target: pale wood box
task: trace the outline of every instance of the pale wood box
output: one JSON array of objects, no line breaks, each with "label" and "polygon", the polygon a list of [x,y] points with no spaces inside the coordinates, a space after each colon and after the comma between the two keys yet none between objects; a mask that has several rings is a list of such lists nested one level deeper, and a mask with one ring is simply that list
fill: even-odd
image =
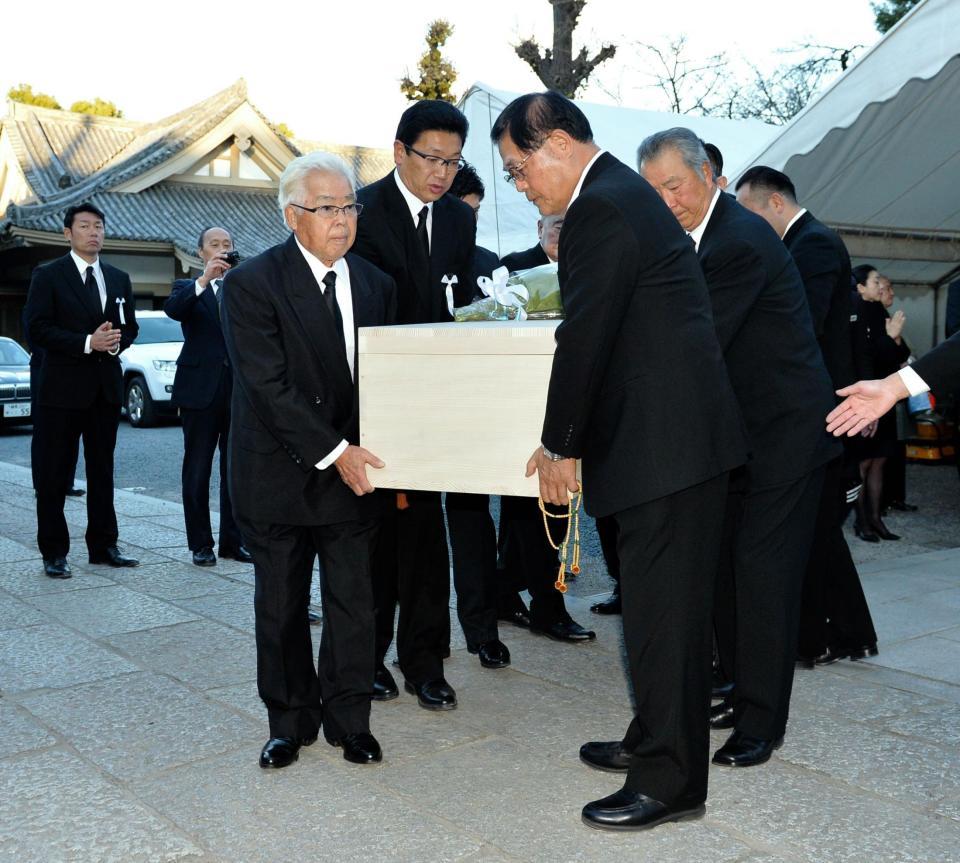
[{"label": "pale wood box", "polygon": [[383,470],[367,469],[375,487],[528,496],[538,496],[537,477],[524,478],[526,462],[540,441],[558,321],[449,323],[360,328],[359,334],[360,443],[387,463]]}]

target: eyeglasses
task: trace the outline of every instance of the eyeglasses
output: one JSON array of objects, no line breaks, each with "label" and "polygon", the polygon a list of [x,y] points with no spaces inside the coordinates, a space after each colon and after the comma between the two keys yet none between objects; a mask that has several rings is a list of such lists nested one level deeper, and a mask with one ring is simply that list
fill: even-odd
[{"label": "eyeglasses", "polygon": [[431,168],[445,171],[453,166],[455,172],[459,171],[465,167],[466,162],[463,158],[451,159],[447,159],[423,153],[408,145],[404,144],[403,146],[408,153],[412,152],[425,161]]},{"label": "eyeglasses", "polygon": [[520,162],[513,166],[505,168],[504,178],[507,183],[514,184],[518,180],[524,180],[525,178],[523,167],[528,160],[541,148],[538,146],[524,157]]},{"label": "eyeglasses", "polygon": [[353,203],[345,205],[341,207],[332,205],[320,205],[316,207],[308,207],[291,202],[291,205],[305,211],[316,214],[324,219],[334,219],[339,213],[348,218],[354,218],[360,215],[363,209],[363,205],[359,203]]}]

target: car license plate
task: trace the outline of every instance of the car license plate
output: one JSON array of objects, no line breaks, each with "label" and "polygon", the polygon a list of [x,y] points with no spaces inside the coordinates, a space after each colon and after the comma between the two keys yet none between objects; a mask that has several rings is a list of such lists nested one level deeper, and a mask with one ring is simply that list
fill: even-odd
[{"label": "car license plate", "polygon": [[3,404],[3,417],[29,417],[31,413],[31,406],[29,402]]}]

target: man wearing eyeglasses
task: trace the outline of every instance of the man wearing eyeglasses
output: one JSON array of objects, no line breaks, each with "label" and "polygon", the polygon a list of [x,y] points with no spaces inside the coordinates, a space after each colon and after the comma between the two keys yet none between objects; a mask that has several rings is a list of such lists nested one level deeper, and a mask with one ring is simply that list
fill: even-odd
[{"label": "man wearing eyeglasses", "polygon": [[[395,171],[358,192],[365,209],[359,221],[355,251],[392,276],[397,284],[397,323],[405,324],[450,321],[443,278],[455,276],[454,299],[458,307],[472,300],[476,288],[470,282],[476,235],[475,215],[469,206],[448,192],[458,171],[463,167],[462,151],[468,130],[467,120],[456,107],[437,99],[416,102],[401,115],[394,144]],[[398,688],[383,661],[392,639],[395,608],[398,603],[397,653],[406,688],[426,710],[449,710],[457,707],[456,693],[443,676],[443,662],[449,628],[449,562],[440,493],[433,492],[386,492],[384,521],[374,561],[374,573],[377,622],[377,660],[374,699],[387,700],[398,696]],[[510,656],[498,638],[495,610],[480,610],[477,632],[468,635],[470,649],[480,651],[495,665],[507,664]],[[479,533],[490,517],[479,510],[461,513],[466,520],[475,519]]]},{"label": "man wearing eyeglasses", "polygon": [[[292,160],[279,180],[279,202],[291,238],[228,271],[223,288],[222,320],[225,343],[234,374],[229,460],[230,489],[237,521],[254,562],[258,689],[268,709],[270,736],[260,755],[261,768],[284,768],[297,759],[300,748],[316,741],[321,724],[327,742],[342,749],[345,760],[361,764],[381,761],[381,750],[369,727],[371,683],[374,671],[374,624],[370,561],[379,519],[366,467],[383,467],[383,462],[359,445],[356,328],[391,323],[395,306],[394,281],[366,261],[351,254],[359,211],[352,172],[339,157],[318,151]],[[308,612],[312,564],[319,555],[323,624],[316,672],[313,664]]]}]

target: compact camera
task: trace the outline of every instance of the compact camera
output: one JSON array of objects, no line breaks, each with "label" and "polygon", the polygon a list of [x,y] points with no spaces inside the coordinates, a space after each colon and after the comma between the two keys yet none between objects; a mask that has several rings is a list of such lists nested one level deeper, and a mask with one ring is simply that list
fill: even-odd
[{"label": "compact camera", "polygon": [[235,250],[223,254],[222,259],[231,267],[236,266],[240,260],[240,254]]}]

